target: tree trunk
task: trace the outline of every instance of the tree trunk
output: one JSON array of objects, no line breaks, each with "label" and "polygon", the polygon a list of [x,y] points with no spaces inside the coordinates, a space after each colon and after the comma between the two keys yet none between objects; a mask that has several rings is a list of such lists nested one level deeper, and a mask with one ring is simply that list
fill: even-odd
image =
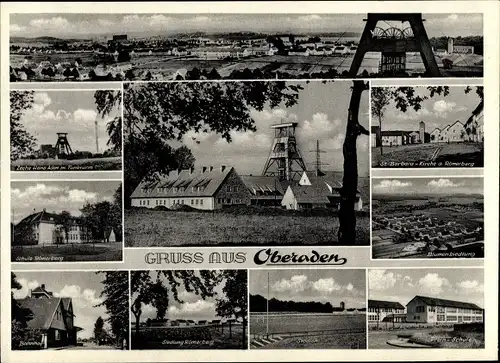
[{"label": "tree trunk", "polygon": [[246,325],[247,323],[245,317],[243,317],[243,327],[242,342],[242,346],[245,347],[246,347],[247,343],[246,334]]},{"label": "tree trunk", "polygon": [[348,112],[348,117],[345,140],[343,146],[344,165],[343,174],[343,182],[341,192],[341,196],[339,216],[339,224],[338,239],[339,243],[348,245],[356,243],[356,223],[355,206],[358,180],[357,159],[357,149],[356,145],[357,137],[362,134],[369,135],[368,131],[358,123],[358,119],[359,109],[362,92],[367,89],[367,85],[362,81],[353,81],[352,92]]},{"label": "tree trunk", "polygon": [[380,115],[379,118],[379,129],[377,135],[376,133],[376,137],[379,139],[375,142],[380,141],[380,155],[383,155],[382,134],[381,136],[382,130],[382,119]]}]

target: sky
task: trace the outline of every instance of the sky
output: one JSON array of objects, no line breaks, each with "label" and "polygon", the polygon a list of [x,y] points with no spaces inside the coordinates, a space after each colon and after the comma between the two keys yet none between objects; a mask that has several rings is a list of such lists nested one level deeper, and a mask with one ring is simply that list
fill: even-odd
[{"label": "sky", "polygon": [[343,269],[335,269],[311,270],[307,269],[293,270],[283,270],[250,270],[249,287],[250,294],[255,295],[259,294],[267,299],[268,290],[267,281],[270,272],[270,298],[274,298],[282,300],[301,301],[313,301],[325,303],[329,302],[333,307],[339,307],[342,300],[347,308],[359,308],[366,307],[365,296],[366,292],[365,275],[365,270]]},{"label": "sky", "polygon": [[[183,285],[181,285],[177,288],[179,299],[184,302],[181,304],[175,300],[171,295],[170,297],[168,310],[165,318],[172,320],[183,319],[199,321],[200,320],[209,320],[222,319],[216,315],[216,299],[221,298],[225,296],[222,290],[226,280],[222,280],[214,289],[216,295],[212,297],[208,297],[204,299],[197,295],[186,291]],[[151,305],[147,305],[143,304],[142,307],[141,321],[145,321],[149,318],[152,319],[156,318],[156,309]],[[170,286],[167,279],[162,275],[160,275],[160,281],[161,279],[168,288]],[[157,271],[150,271],[150,275],[155,282],[157,275]],[[136,296],[133,294],[132,299]]]},{"label": "sky", "polygon": [[15,181],[11,183],[11,221],[16,223],[25,217],[35,212],[40,212],[45,208],[47,212],[54,212],[59,213],[64,210],[70,212],[73,216],[77,216],[81,215],[79,209],[83,207],[86,202],[92,203],[104,201],[105,200],[112,201],[114,193],[121,181],[30,181]]},{"label": "sky", "polygon": [[[48,13],[44,14],[12,14],[10,20],[10,36],[36,37],[41,36],[53,36],[63,38],[69,38],[74,37],[82,39],[98,36],[124,33],[134,36],[171,35],[176,33],[204,31],[208,33],[238,31],[297,33],[302,32],[362,32],[364,24],[365,13],[357,14],[202,14],[80,14],[65,14]],[[425,25],[429,37],[483,35],[483,20],[481,14],[448,14],[422,14],[426,20]],[[390,22],[401,28],[400,22]],[[407,22],[404,27],[408,26]]]},{"label": "sky", "polygon": [[[425,131],[430,133],[436,128],[442,128],[453,123],[458,120],[465,123],[470,116],[473,110],[477,107],[480,102],[480,98],[476,93],[476,88],[473,86],[471,91],[466,95],[464,91],[466,86],[449,86],[450,93],[445,97],[436,95],[421,102],[422,107],[418,112],[411,108],[404,112],[396,109],[394,100],[387,107],[382,122],[382,131],[392,130],[415,131],[419,130],[419,121],[425,122]],[[426,87],[414,87],[416,91],[414,95],[429,96],[429,92]],[[372,117],[372,125],[379,125],[378,118]]]},{"label": "sky", "polygon": [[[44,283],[47,291],[53,292],[55,297],[71,297],[75,317],[74,324],[84,329],[78,333],[78,338],[90,338],[93,334],[93,330],[96,319],[100,316],[105,320],[108,316],[104,307],[95,307],[103,301],[100,296],[103,286],[100,282],[104,280],[104,275],[95,273],[94,271],[86,271],[22,272],[16,271],[15,273],[17,280],[23,288],[19,290],[13,290],[15,298],[23,298],[27,296],[29,291]],[[106,322],[105,327],[109,329],[109,324]]]},{"label": "sky", "polygon": [[108,148],[107,143],[109,139],[106,130],[106,123],[122,112],[116,107],[104,119],[98,114],[94,99],[94,91],[81,91],[65,90],[63,91],[35,91],[33,106],[24,112],[21,122],[29,133],[37,138],[37,151],[42,144],[56,145],[57,139],[57,132],[66,132],[68,141],[73,151],[89,151],[96,154],[96,144],[95,123],[96,119],[98,123],[99,151],[101,153]]},{"label": "sky", "polygon": [[381,179],[377,178],[372,180],[372,189],[373,195],[379,195],[388,194],[392,195],[405,194],[421,195],[436,194],[484,194],[483,178],[474,177],[442,178],[435,177],[435,178],[385,178]]},{"label": "sky", "polygon": [[[345,134],[352,81],[336,81],[324,84],[320,82],[289,82],[293,84],[299,84],[305,88],[300,92],[298,102],[294,107],[287,108],[282,103],[278,108],[272,109],[266,106],[262,112],[251,110],[251,115],[257,128],[257,132],[231,132],[233,141],[228,143],[216,134],[197,134],[188,131],[182,142],[190,148],[196,159],[196,167],[207,166],[218,166],[222,164],[234,166],[240,175],[261,175],[273,142],[274,130],[269,127],[280,122],[295,121],[299,123],[296,133],[296,137],[301,154],[310,170],[314,170],[316,139],[320,141],[320,149],[324,151],[321,155],[321,162],[329,165],[322,166],[324,170],[343,170],[343,160],[342,147]],[[369,168],[368,137],[361,135],[358,139],[358,167],[360,176],[368,176]],[[360,106],[359,121],[361,125],[368,127],[368,92],[363,92]],[[199,143],[193,141],[194,136]]]},{"label": "sky", "polygon": [[484,274],[482,269],[468,268],[452,269],[454,268],[442,268],[438,269],[426,268],[424,269],[372,269],[368,270],[368,279],[369,299],[379,300],[394,301],[399,302],[405,306],[415,295],[433,297],[477,304],[479,307],[484,308]]}]

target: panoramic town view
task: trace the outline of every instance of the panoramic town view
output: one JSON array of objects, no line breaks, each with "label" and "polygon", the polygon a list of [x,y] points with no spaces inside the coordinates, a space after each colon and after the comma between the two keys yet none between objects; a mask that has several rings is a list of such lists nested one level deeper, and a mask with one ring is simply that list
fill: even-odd
[{"label": "panoramic town view", "polygon": [[39,81],[113,81],[136,80],[233,79],[285,79],[377,77],[460,77],[483,76],[483,20],[481,14],[450,14],[411,14],[395,15],[349,14],[179,14],[173,16],[166,14],[86,14],[84,18],[79,14],[12,14],[10,20],[10,80],[14,82]]},{"label": "panoramic town view", "polygon": [[[124,102],[130,104],[124,115],[125,181],[125,242],[129,247],[215,245],[259,246],[264,245],[369,245],[369,160],[367,135],[352,135],[346,138],[348,108],[352,82],[257,82],[234,82],[126,84]],[[368,123],[368,95],[366,83],[358,80],[359,118],[350,120],[366,130]],[[358,157],[351,161],[358,175],[345,174],[343,148],[347,144]],[[349,194],[349,200],[342,204],[341,193]],[[234,98],[234,94],[244,94],[243,98]],[[347,188],[341,189],[347,177]]]},{"label": "panoramic town view", "polygon": [[123,225],[121,181],[102,180],[93,182],[83,181],[13,181],[11,185],[11,261],[16,262],[58,262],[81,261],[121,261],[123,246]]},{"label": "panoramic town view", "polygon": [[483,179],[479,177],[452,177],[448,178],[404,178],[382,179],[374,178],[372,182],[372,258],[476,258],[484,257],[484,202]]},{"label": "panoramic town view", "polygon": [[79,350],[128,349],[129,345],[129,275],[128,271],[47,271],[25,272],[11,272],[12,310],[11,320],[12,324],[11,341],[13,350]]},{"label": "panoramic town view", "polygon": [[131,271],[131,310],[132,322],[131,349],[248,349],[247,308],[247,270],[156,270],[144,271]]},{"label": "panoramic town view", "polygon": [[424,269],[369,269],[368,274],[368,349],[431,348],[476,349],[485,348],[484,276],[484,270],[475,268],[441,268],[437,269],[428,268]]},{"label": "panoramic town view", "polygon": [[372,116],[371,135],[372,167],[400,168],[459,167],[484,167],[484,95],[482,86],[420,86],[418,87],[372,87],[371,92],[371,108]]},{"label": "panoramic town view", "polygon": [[249,304],[250,314],[250,349],[366,349],[366,293],[365,270],[324,270],[250,270],[250,300]]},{"label": "panoramic town view", "polygon": [[[122,166],[121,147],[121,92],[110,90],[86,91],[77,90],[51,91],[14,90],[10,92],[11,110],[10,120],[11,166],[12,171],[57,171],[120,170]],[[117,101],[108,109],[104,110],[99,108],[101,100],[107,97]]]}]

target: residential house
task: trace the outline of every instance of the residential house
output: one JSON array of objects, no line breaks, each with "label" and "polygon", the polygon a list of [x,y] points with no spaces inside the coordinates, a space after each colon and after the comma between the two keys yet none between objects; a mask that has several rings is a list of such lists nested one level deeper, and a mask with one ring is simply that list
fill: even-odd
[{"label": "residential house", "polygon": [[77,344],[77,333],[83,329],[74,325],[74,320],[75,316],[73,310],[72,298],[68,297],[55,297],[52,292],[46,291],[44,283],[31,291],[29,295],[25,298],[16,300],[20,307],[29,311],[31,319],[27,320],[27,329],[41,332],[40,341],[40,347],[44,349],[54,347],[72,346]]},{"label": "residential house", "polygon": [[[320,171],[316,172],[312,172],[304,171],[298,183],[299,184],[292,184],[288,186],[282,200],[281,205],[287,209],[293,209],[297,210],[301,209],[320,208],[334,208],[338,209],[340,206],[340,191],[342,187],[342,172],[327,171],[325,172]],[[361,210],[363,205],[363,200],[360,192],[358,191],[356,198],[355,210]]]},{"label": "residential house", "polygon": [[477,305],[472,303],[449,300],[432,297],[418,296],[417,294],[407,305],[407,322],[433,323],[442,324],[455,324],[477,322],[483,322],[483,318],[484,310]]},{"label": "residential house", "polygon": [[131,196],[131,205],[137,207],[155,208],[160,206],[171,208],[175,206],[184,205],[197,209],[208,210],[220,209],[226,206],[237,205],[250,205],[250,195],[246,186],[234,168],[223,165],[219,167],[205,166],[199,169],[175,170],[152,181],[145,178],[134,191]]},{"label": "residential house", "polygon": [[276,176],[264,176],[242,175],[241,179],[245,185],[250,194],[250,205],[271,206],[281,206],[281,202],[284,194],[284,185],[288,186]]}]

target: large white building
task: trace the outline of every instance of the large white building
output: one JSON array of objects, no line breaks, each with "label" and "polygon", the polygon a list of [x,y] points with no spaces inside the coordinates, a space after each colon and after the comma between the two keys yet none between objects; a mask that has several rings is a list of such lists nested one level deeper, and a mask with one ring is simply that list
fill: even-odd
[{"label": "large white building", "polygon": [[407,305],[407,322],[420,323],[455,324],[477,322],[483,322],[483,316],[484,310],[475,304],[471,303],[448,300],[437,298],[421,296],[416,295]]},{"label": "large white building", "polygon": [[72,217],[67,221],[68,229],[67,232],[64,226],[66,223],[61,215],[53,213],[49,213],[44,210],[43,211],[31,214],[19,222],[14,228],[14,234],[13,245],[31,245],[70,244],[86,243],[92,239],[90,231],[84,226],[81,218]]},{"label": "large white building", "polygon": [[161,206],[169,208],[185,205],[196,209],[207,210],[219,209],[225,206],[250,204],[250,196],[246,186],[233,167],[223,165],[219,167],[205,166],[199,169],[174,170],[151,181],[147,177],[141,182],[131,195],[131,206],[138,207],[154,208]]},{"label": "large white building", "polygon": [[406,310],[404,306],[398,302],[388,301],[376,300],[368,299],[368,324],[374,324],[382,322],[402,322],[406,321]]}]

